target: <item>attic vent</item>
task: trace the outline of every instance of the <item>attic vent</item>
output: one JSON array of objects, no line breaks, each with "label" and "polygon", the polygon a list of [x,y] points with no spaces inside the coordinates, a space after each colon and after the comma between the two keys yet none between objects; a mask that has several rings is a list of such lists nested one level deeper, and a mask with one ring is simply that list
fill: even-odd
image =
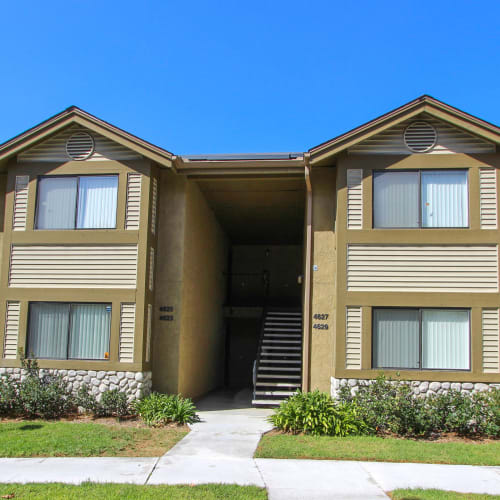
[{"label": "attic vent", "polygon": [[94,150],[94,140],[91,135],[85,132],[77,132],[70,136],[66,144],[66,151],[69,157],[75,160],[84,160],[89,158],[93,154]]},{"label": "attic vent", "polygon": [[437,133],[434,127],[430,124],[426,122],[413,122],[404,130],[404,142],[408,149],[414,152],[420,153],[428,151],[433,148],[437,140]]}]

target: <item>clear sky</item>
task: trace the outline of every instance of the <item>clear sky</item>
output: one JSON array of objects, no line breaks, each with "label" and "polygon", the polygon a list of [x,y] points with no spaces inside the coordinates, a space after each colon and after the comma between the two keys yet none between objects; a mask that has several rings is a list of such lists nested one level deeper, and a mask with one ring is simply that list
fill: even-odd
[{"label": "clear sky", "polygon": [[99,0],[25,1],[2,2],[0,32],[1,60],[0,143],[70,106],[74,105],[176,154],[303,151],[426,93],[495,124],[500,124],[500,1],[463,0],[443,1],[366,1],[260,0],[244,1]]}]

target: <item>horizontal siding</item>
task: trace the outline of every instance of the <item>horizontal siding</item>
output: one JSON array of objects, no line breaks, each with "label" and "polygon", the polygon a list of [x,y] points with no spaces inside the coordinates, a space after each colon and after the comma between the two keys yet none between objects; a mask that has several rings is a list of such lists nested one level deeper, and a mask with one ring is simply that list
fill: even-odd
[{"label": "horizontal siding", "polygon": [[121,303],[120,324],[119,347],[119,362],[134,362],[134,341],[135,331],[136,305],[133,303]]},{"label": "horizontal siding", "polygon": [[95,148],[94,153],[86,161],[121,160],[127,160],[140,159],[141,156],[129,149],[101,135],[94,132],[78,126],[71,126],[40,143],[19,154],[17,159],[19,163],[38,161],[62,161],[64,162],[72,160],[66,153],[66,143],[68,138],[75,132],[87,132],[94,138]]},{"label": "horizontal siding", "polygon": [[140,223],[141,191],[142,174],[138,173],[129,173],[127,179],[127,194],[126,205],[125,228],[127,230],[138,230]]},{"label": "horizontal siding", "polygon": [[459,292],[498,292],[498,263],[497,246],[493,245],[447,246],[427,245],[416,246],[400,245],[372,245],[350,244],[348,248],[347,267],[347,286],[349,291]]},{"label": "horizontal siding", "polygon": [[348,169],[347,172],[347,225],[348,229],[362,229],[362,207],[363,203],[362,194],[362,169]]},{"label": "horizontal siding", "polygon": [[154,248],[150,247],[149,264],[149,290],[153,292],[154,284],[154,277],[155,257],[155,252]]},{"label": "horizontal siding", "polygon": [[149,362],[151,358],[151,343],[152,329],[153,313],[153,309],[151,304],[148,304],[147,313],[147,328],[146,345],[145,362]]},{"label": "horizontal siding", "polygon": [[63,245],[54,246],[44,245],[13,245],[11,249],[11,260],[9,280],[9,286],[21,288],[124,288],[131,289],[136,288],[137,262],[137,245],[83,245],[79,246]]},{"label": "horizontal siding", "polygon": [[157,179],[153,177],[152,180],[152,196],[151,219],[151,230],[154,235],[156,231],[157,215],[157,211],[158,189],[158,184]]},{"label": "horizontal siding", "polygon": [[497,175],[496,169],[492,168],[479,168],[480,186],[480,221],[482,229],[497,229],[497,183],[496,179]]},{"label": "horizontal siding", "polygon": [[500,373],[500,349],[499,328],[500,324],[499,319],[499,308],[494,309],[483,309],[482,314],[483,351],[483,371],[487,373]]},{"label": "horizontal siding", "polygon": [[9,301],[6,305],[6,314],[4,342],[3,357],[7,359],[16,359],[17,357],[20,313],[20,302]]},{"label": "horizontal siding", "polygon": [[26,227],[28,200],[29,184],[29,175],[24,175],[22,176],[16,176],[15,181],[14,209],[13,218],[13,231],[24,231]]},{"label": "horizontal siding", "polygon": [[437,132],[437,143],[429,152],[419,154],[441,154],[464,153],[495,153],[495,145],[465,131],[428,115],[423,114],[399,124],[368,139],[357,144],[348,150],[349,153],[364,154],[411,154],[411,152],[404,143],[403,134],[406,127],[411,123],[415,121],[425,121],[433,125]]},{"label": "horizontal siding", "polygon": [[361,344],[362,322],[362,311],[360,306],[348,306],[346,309],[346,369],[361,369]]}]

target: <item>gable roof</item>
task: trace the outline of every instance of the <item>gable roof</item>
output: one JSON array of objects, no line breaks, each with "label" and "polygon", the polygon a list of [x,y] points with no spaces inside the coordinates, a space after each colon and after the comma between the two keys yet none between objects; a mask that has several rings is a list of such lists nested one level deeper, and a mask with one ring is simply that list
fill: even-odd
[{"label": "gable roof", "polygon": [[500,144],[500,128],[492,124],[442,102],[428,95],[423,95],[414,100],[358,127],[314,147],[309,150],[311,160],[311,164],[319,164],[329,161],[337,154],[358,143],[403,121],[416,116],[424,112],[436,118],[447,122],[496,144]]},{"label": "gable roof", "polygon": [[60,113],[33,127],[0,145],[0,165],[27,148],[37,143],[72,124],[77,124],[99,134],[152,160],[165,167],[172,168],[172,153],[135,136],[96,117],[75,106],[71,106]]}]

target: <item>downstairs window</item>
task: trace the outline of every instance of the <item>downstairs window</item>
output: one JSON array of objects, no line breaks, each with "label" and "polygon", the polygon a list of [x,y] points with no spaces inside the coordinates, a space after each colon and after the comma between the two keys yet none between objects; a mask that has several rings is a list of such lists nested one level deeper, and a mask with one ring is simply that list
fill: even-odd
[{"label": "downstairs window", "polygon": [[111,304],[79,303],[64,303],[32,302],[29,307],[28,356],[44,359],[71,359],[104,360],[109,358],[109,347],[111,316]]},{"label": "downstairs window", "polygon": [[373,308],[373,329],[372,368],[414,369],[439,370],[470,370],[470,310],[458,309],[433,309]]}]

